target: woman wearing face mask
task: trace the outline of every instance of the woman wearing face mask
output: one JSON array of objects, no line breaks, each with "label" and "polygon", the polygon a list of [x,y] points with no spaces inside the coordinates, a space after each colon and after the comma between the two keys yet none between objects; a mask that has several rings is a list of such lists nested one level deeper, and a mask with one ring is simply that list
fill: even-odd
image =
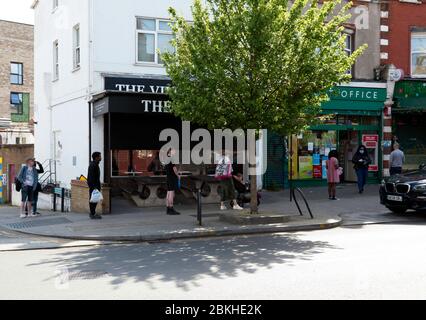
[{"label": "woman wearing face mask", "polygon": [[364,191],[364,188],[367,182],[368,174],[369,170],[369,166],[372,162],[368,154],[367,149],[366,147],[362,145],[358,149],[356,153],[353,158],[352,162],[354,163],[354,168],[356,172],[357,175],[359,192],[361,195]]}]

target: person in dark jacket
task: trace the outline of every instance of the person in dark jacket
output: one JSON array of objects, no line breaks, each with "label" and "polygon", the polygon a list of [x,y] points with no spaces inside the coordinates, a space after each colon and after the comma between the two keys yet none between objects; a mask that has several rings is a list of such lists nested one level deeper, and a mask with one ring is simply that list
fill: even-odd
[{"label": "person in dark jacket", "polygon": [[[100,152],[94,152],[92,155],[92,161],[89,166],[88,171],[87,183],[89,187],[89,198],[90,200],[92,194],[95,189],[101,191],[100,170],[99,164],[102,160],[102,156]],[[101,216],[96,214],[97,203],[92,203],[91,204],[89,200],[90,211],[90,219],[102,219]]]},{"label": "person in dark jacket", "polygon": [[361,145],[354,156],[352,161],[354,165],[354,168],[356,172],[358,181],[358,186],[359,192],[361,195],[364,191],[365,186],[367,182],[369,169],[369,165],[372,163],[371,159],[368,154],[367,148],[363,145]]},{"label": "person in dark jacket", "polygon": [[[41,192],[42,188],[40,182],[38,182],[35,189],[34,188],[32,203],[32,209],[33,213],[32,216],[38,216],[42,215],[37,211],[38,200],[39,196],[39,192]],[[34,163],[34,167],[38,175],[44,173],[44,169],[41,163],[33,159]],[[26,214],[28,217],[28,206],[26,206]]]}]

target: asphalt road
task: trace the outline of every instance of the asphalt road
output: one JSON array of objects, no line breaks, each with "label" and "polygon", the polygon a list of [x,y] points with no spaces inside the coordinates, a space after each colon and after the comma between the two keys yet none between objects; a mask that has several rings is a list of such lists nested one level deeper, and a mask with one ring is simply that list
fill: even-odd
[{"label": "asphalt road", "polygon": [[0,252],[0,299],[233,299],[426,299],[426,218],[424,222],[348,226],[332,230],[303,233],[186,241],[167,243],[89,246],[54,249]]}]

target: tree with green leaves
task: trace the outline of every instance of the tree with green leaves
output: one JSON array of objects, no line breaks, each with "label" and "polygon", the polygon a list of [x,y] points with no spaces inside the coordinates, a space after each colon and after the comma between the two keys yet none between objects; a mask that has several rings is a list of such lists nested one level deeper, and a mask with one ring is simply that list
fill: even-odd
[{"label": "tree with green leaves", "polygon": [[[266,129],[284,136],[298,133],[316,120],[321,108],[321,103],[328,99],[327,90],[338,84],[350,81],[348,71],[365,48],[359,48],[349,56],[345,50],[346,38],[343,25],[350,17],[350,3],[340,6],[341,0],[327,1],[321,4],[316,0],[194,0],[192,11],[193,21],[188,22],[171,7],[170,11],[173,31],[176,37],[173,43],[175,51],[161,54],[172,83],[169,93],[171,100],[171,112],[183,119],[214,129]],[[257,213],[257,185],[256,176],[251,176],[252,207],[252,213]]]}]

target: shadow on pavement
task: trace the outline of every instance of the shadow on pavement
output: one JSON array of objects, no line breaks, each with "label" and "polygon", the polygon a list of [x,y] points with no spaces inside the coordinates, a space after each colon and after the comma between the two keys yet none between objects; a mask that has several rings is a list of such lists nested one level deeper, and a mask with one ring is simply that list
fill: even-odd
[{"label": "shadow on pavement", "polygon": [[[230,277],[237,277],[240,272],[253,273],[260,268],[271,268],[273,264],[281,264],[286,263],[291,265],[293,260],[311,260],[316,255],[320,254],[326,249],[339,249],[326,242],[301,240],[296,234],[283,236],[279,235],[219,239],[200,241],[179,242],[147,245],[124,245],[82,248],[76,251],[52,253],[52,258],[30,266],[45,266],[52,267],[58,270],[65,270],[72,275],[90,272],[100,272],[107,273],[116,289],[126,281],[143,282],[150,285],[155,290],[154,281],[174,282],[176,286],[185,291],[197,286],[197,280],[203,277],[213,277],[219,279],[226,279]],[[53,280],[53,276],[45,281]]]}]

